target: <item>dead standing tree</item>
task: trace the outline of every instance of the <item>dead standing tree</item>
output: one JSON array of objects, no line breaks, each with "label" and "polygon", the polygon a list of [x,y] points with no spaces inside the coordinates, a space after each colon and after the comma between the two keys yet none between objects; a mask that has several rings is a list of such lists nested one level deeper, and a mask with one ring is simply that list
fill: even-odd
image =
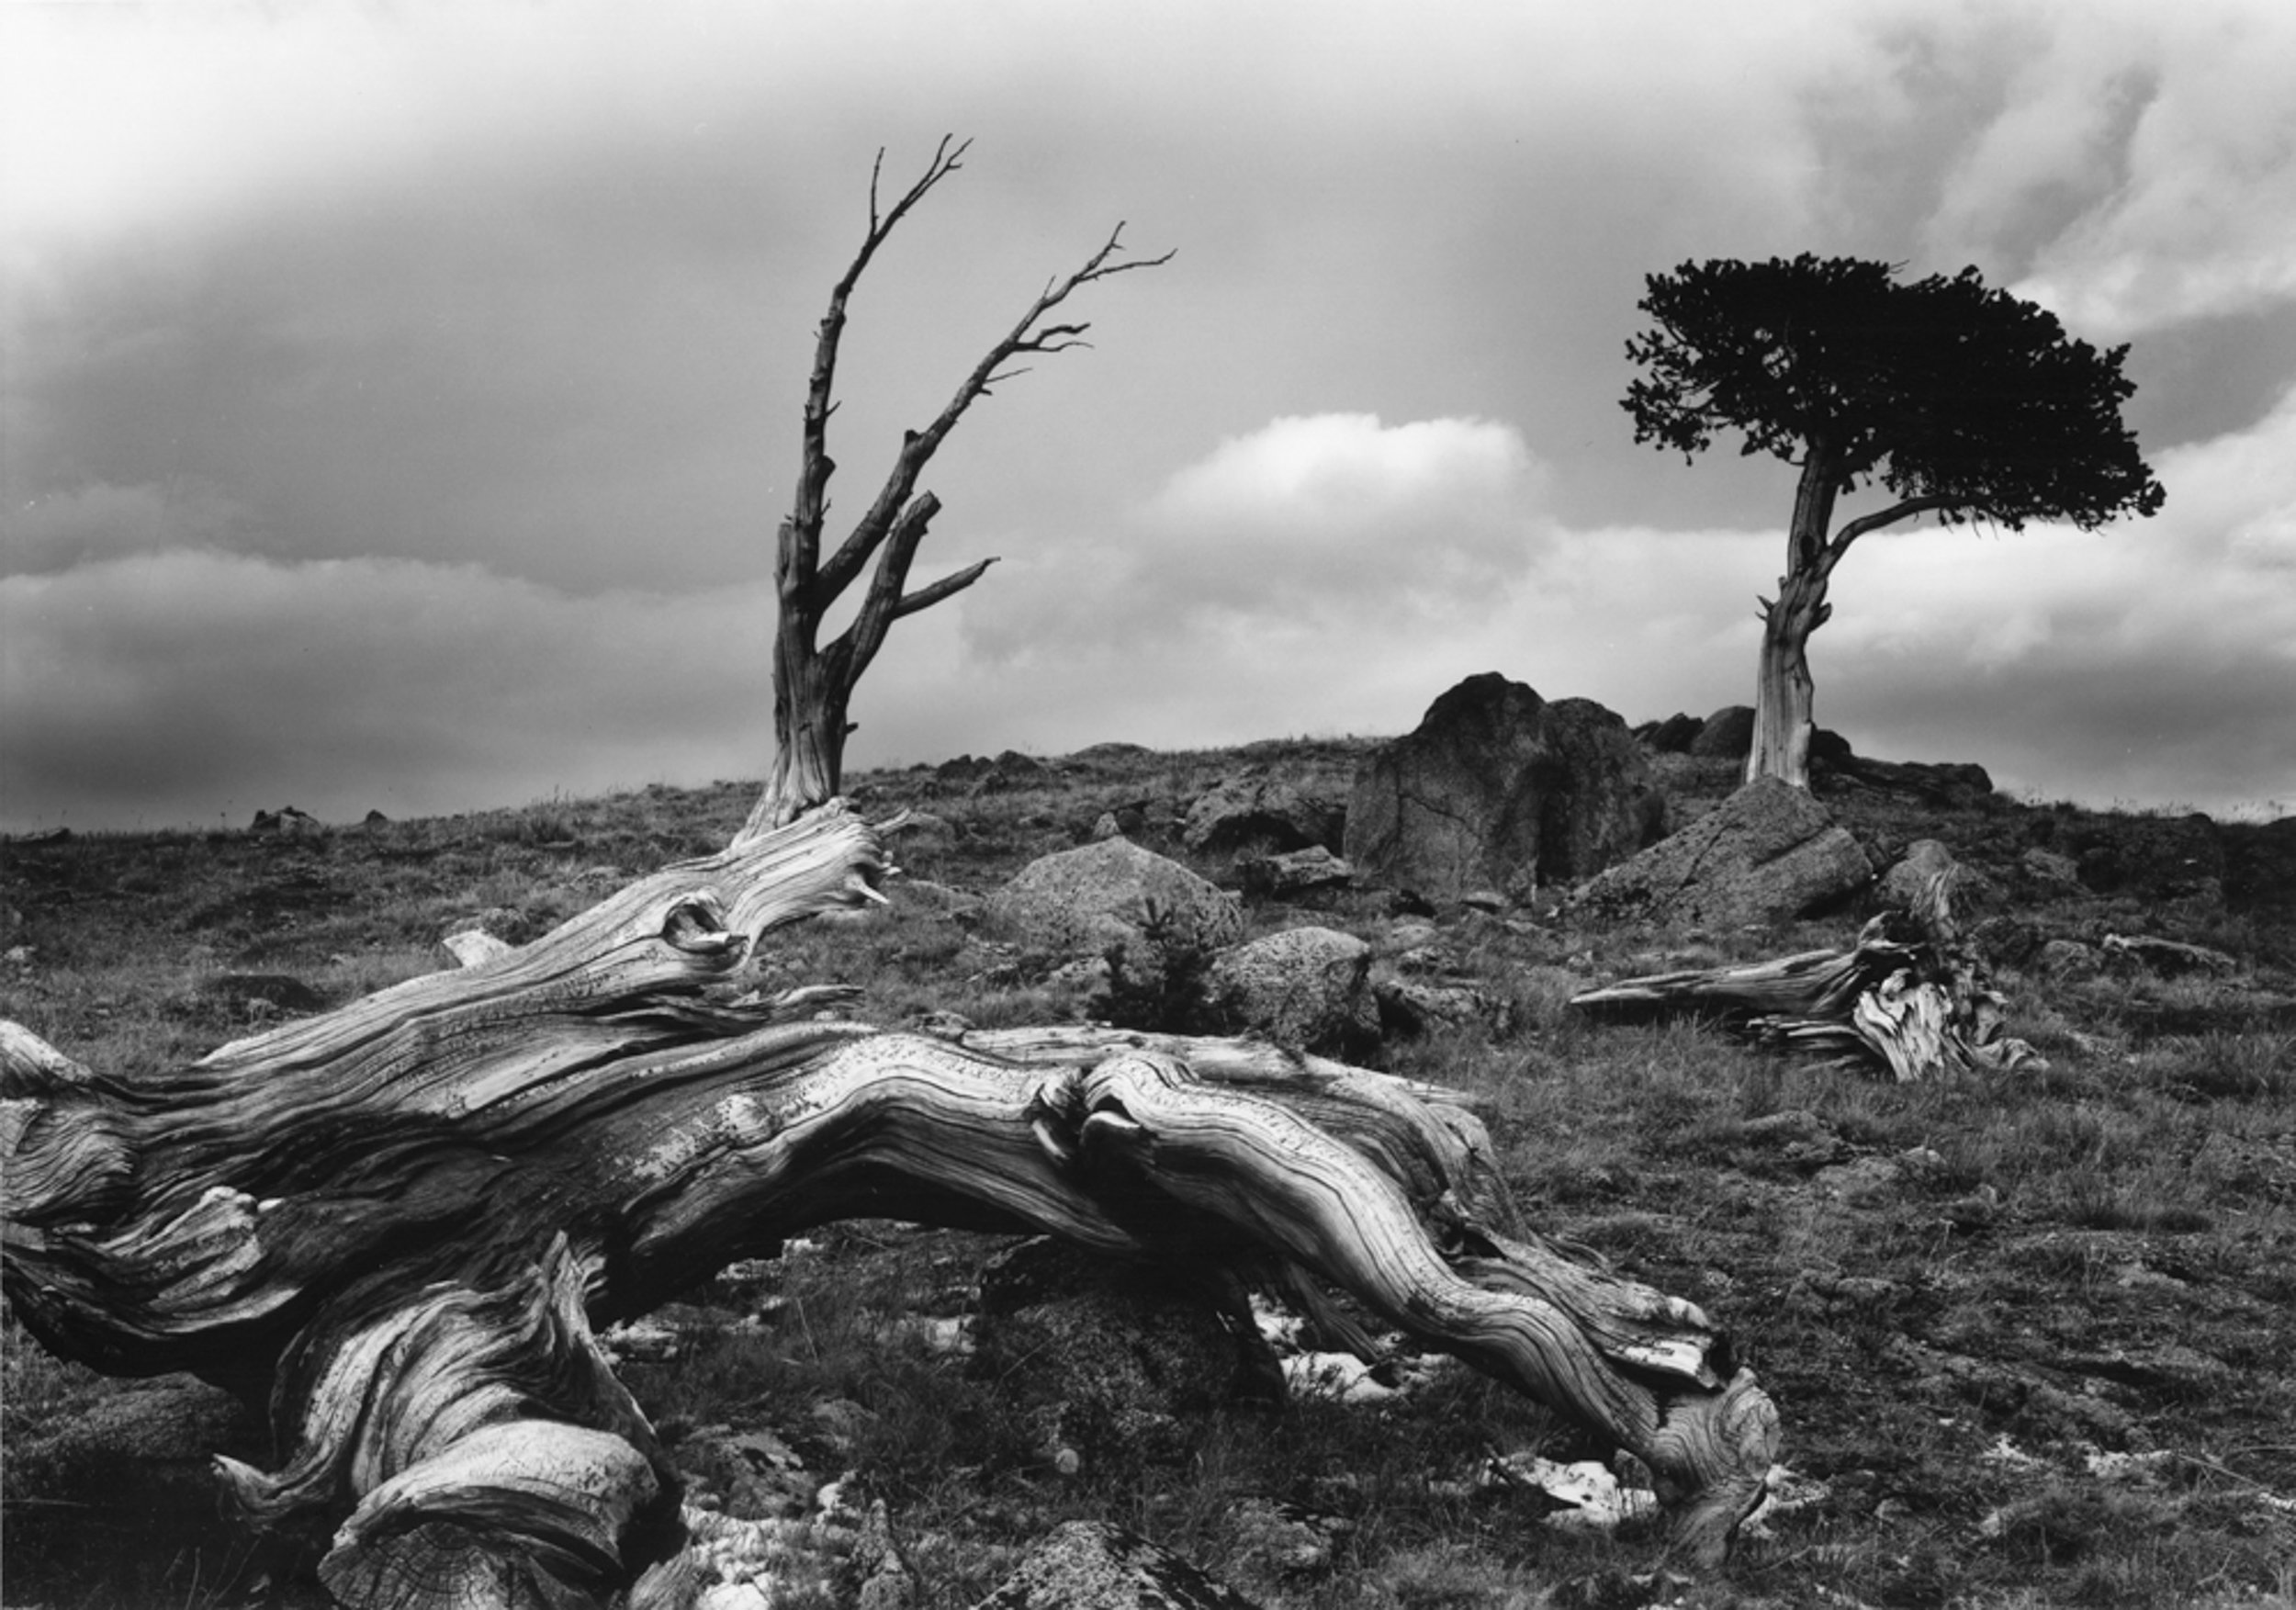
[{"label": "dead standing tree", "polygon": [[737,974],[772,927],[873,895],[884,866],[875,832],[836,802],[711,857],[659,871],[524,948],[223,1047],[197,1063],[130,1082],[96,1075],[14,1025],[0,1025],[0,1281],[16,1313],[50,1350],[120,1375],[191,1370],[265,1409],[278,1456],[269,1472],[225,1462],[226,1488],[253,1525],[332,1537],[320,1573],[340,1603],[400,1610],[677,1603],[683,1537],[676,1469],[592,1339],[592,1327],[646,1312],[724,1265],[820,1222],[857,1216],[1062,1236],[1100,1251],[1296,1283],[1311,1274],[1353,1294],[1390,1323],[1561,1409],[1649,1465],[1685,1559],[1716,1563],[1763,1488],[1779,1440],[1773,1406],[1696,1306],[1570,1259],[1518,1222],[1478,1121],[1444,1091],[1247,1044],[1148,1040],[1090,1028],[1009,1032],[962,1044],[816,1019],[819,990],[766,1001],[737,993]]},{"label": "dead standing tree", "polygon": [[[851,692],[895,621],[942,602],[978,581],[994,559],[982,560],[910,591],[908,570],[940,502],[917,484],[940,445],[975,400],[1018,372],[1006,366],[1020,356],[1061,352],[1082,343],[1089,324],[1044,321],[1079,287],[1120,273],[1164,265],[1173,253],[1148,259],[1120,259],[1120,223],[1081,268],[1049,284],[1023,316],[973,369],[938,416],[921,431],[906,432],[892,469],[868,509],[833,552],[823,557],[823,532],[829,507],[827,487],[837,467],[827,449],[837,362],[850,296],[875,253],[907,213],[940,181],[958,170],[969,144],[944,138],[926,171],[887,211],[878,210],[882,150],[871,175],[869,229],[863,243],[833,289],[819,331],[804,410],[802,455],[793,509],[778,527],[776,646],[773,670],[775,751],[769,781],[748,826],[751,833],[781,826],[839,792]],[[876,561],[856,615],[845,631],[825,645],[820,638],[827,614],[872,564]]]}]

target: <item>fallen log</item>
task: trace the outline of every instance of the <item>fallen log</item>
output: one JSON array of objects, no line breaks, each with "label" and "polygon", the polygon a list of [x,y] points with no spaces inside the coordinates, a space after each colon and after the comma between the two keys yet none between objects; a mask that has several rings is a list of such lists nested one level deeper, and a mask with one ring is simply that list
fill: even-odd
[{"label": "fallen log", "polygon": [[25,1326],[51,1351],[121,1375],[191,1370],[265,1411],[282,1459],[271,1471],[219,1460],[230,1495],[251,1525],[331,1534],[320,1577],[343,1604],[392,1607],[608,1604],[675,1560],[682,1543],[677,1470],[591,1335],[804,1229],[849,1216],[1062,1236],[1112,1255],[1187,1261],[1203,1269],[1320,1276],[1399,1327],[1572,1414],[1649,1466],[1684,1559],[1713,1566],[1762,1492],[1779,1437],[1773,1406],[1695,1306],[1569,1259],[1522,1227],[1475,1116],[1450,1093],[1243,1042],[1165,1040],[1070,1028],[970,1036],[964,1044],[816,1019],[817,990],[764,999],[740,991],[742,964],[765,931],[829,907],[874,898],[884,863],[875,832],[838,804],[640,881],[528,946],[225,1046],[194,1064],[132,1083],[95,1074],[15,1025],[0,1025],[0,1159],[6,1160],[0,1283]]},{"label": "fallen log", "polygon": [[1828,1057],[1837,1066],[1880,1064],[1900,1083],[2046,1067],[2028,1042],[2005,1035],[2004,999],[1991,985],[1984,962],[1964,943],[1951,913],[1951,887],[1958,869],[1951,866],[1929,878],[1905,907],[1885,909],[1866,923],[1851,949],[1810,951],[1766,962],[1639,976],[1571,996],[1570,1007],[1612,1021],[1644,1021],[1685,1015],[1711,1017],[1758,1042]]}]

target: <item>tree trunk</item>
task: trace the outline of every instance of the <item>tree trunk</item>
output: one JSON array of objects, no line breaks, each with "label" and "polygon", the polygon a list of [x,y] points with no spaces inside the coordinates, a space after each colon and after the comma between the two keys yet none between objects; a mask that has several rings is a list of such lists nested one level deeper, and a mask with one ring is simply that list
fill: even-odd
[{"label": "tree trunk", "polygon": [[1773,776],[1803,789],[1809,787],[1808,755],[1814,726],[1814,686],[1806,660],[1806,639],[1829,612],[1824,602],[1826,584],[1822,578],[1812,583],[1806,575],[1782,578],[1779,598],[1766,608],[1757,685],[1753,737],[1747,760],[1745,782]]},{"label": "tree trunk", "polygon": [[2025,1041],[2005,1037],[2001,998],[1990,986],[1983,963],[1963,942],[1950,912],[1951,873],[1934,878],[1908,910],[1882,912],[1866,925],[1851,951],[1814,951],[1764,963],[1637,977],[1578,995],[1571,1007],[1614,1020],[1645,1020],[1682,1015],[1710,1016],[1764,1043],[1885,1066],[1899,1083],[2042,1068],[2047,1065]]},{"label": "tree trunk", "polygon": [[872,896],[882,861],[874,833],[836,805],[640,882],[525,948],[224,1047],[196,1064],[132,1086],[95,1075],[12,1024],[0,1030],[0,1157],[6,1160],[5,1289],[18,1315],[51,1350],[119,1374],[189,1369],[268,1406],[284,1464],[268,1473],[225,1462],[228,1489],[258,1526],[317,1519],[334,1535],[321,1574],[344,1604],[380,1606],[604,1604],[681,1546],[677,1472],[593,1343],[590,1327],[645,1312],[722,1267],[812,1225],[852,1215],[1063,1236],[1102,1252],[1325,1278],[1402,1328],[1576,1416],[1649,1465],[1688,1560],[1714,1564],[1762,1491],[1779,1435],[1771,1402],[1695,1306],[1568,1259],[1522,1230],[1475,1119],[1444,1090],[1233,1042],[1152,1039],[1080,1029],[1012,1031],[963,1045],[814,1019],[818,991],[762,1001],[734,987],[757,937],[778,923]]},{"label": "tree trunk", "polygon": [[1812,442],[1803,462],[1788,535],[1787,572],[1779,579],[1777,599],[1762,601],[1764,629],[1758,669],[1754,729],[1743,782],[1773,776],[1805,790],[1809,786],[1808,752],[1814,726],[1814,686],[1806,659],[1808,637],[1831,614],[1826,600],[1828,580],[1840,552],[1828,544],[1828,529],[1838,495],[1834,478],[1834,456],[1824,441]]},{"label": "tree trunk", "polygon": [[819,623],[808,605],[783,603],[776,636],[773,680],[774,751],[767,781],[741,832],[746,838],[787,826],[805,812],[835,797],[841,788],[843,752],[850,728],[848,715],[850,690],[840,655],[820,653],[815,645]]}]

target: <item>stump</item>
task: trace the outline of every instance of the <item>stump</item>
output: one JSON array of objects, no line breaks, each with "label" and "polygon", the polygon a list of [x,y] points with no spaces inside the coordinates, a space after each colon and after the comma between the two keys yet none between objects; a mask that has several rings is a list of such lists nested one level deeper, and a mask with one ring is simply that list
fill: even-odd
[{"label": "stump", "polygon": [[1907,906],[1885,910],[1867,922],[1851,950],[1816,950],[1768,962],[1641,976],[1574,996],[1571,1007],[1613,1020],[1644,1020],[1679,1015],[1710,1015],[1761,1042],[1820,1054],[1844,1065],[1880,1063],[1901,1083],[2047,1066],[2027,1042],[2004,1035],[2003,997],[1992,988],[1984,963],[1964,941],[1951,913],[1951,889],[1957,867],[1930,876]]}]

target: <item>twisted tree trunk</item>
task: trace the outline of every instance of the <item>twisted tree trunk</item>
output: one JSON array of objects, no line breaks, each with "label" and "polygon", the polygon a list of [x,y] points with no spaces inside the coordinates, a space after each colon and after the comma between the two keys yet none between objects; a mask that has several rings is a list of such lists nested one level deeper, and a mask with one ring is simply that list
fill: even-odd
[{"label": "twisted tree trunk", "polygon": [[1778,1440],[1773,1406],[1695,1306],[1563,1258],[1521,1229],[1475,1118],[1444,1091],[1234,1042],[1153,1040],[1087,1030],[1012,1031],[955,1043],[813,1019],[822,991],[763,1000],[735,993],[734,977],[760,933],[831,906],[875,897],[881,850],[868,827],[835,805],[639,882],[532,945],[461,972],[415,980],[335,1012],[233,1043],[168,1076],[130,1086],[93,1074],[13,1025],[0,1026],[0,1157],[6,1160],[5,1289],[18,1315],[50,1349],[119,1374],[189,1369],[267,1406],[284,1462],[268,1473],[224,1460],[228,1489],[258,1526],[317,1520],[333,1535],[321,1575],[341,1602],[364,1606],[606,1604],[681,1548],[677,1472],[591,1339],[591,1326],[642,1312],[723,1266],[809,1226],[851,1215],[1057,1234],[1109,1253],[1316,1273],[1410,1332],[1578,1416],[1649,1464],[1690,1559],[1716,1563],[1761,1491]]}]

